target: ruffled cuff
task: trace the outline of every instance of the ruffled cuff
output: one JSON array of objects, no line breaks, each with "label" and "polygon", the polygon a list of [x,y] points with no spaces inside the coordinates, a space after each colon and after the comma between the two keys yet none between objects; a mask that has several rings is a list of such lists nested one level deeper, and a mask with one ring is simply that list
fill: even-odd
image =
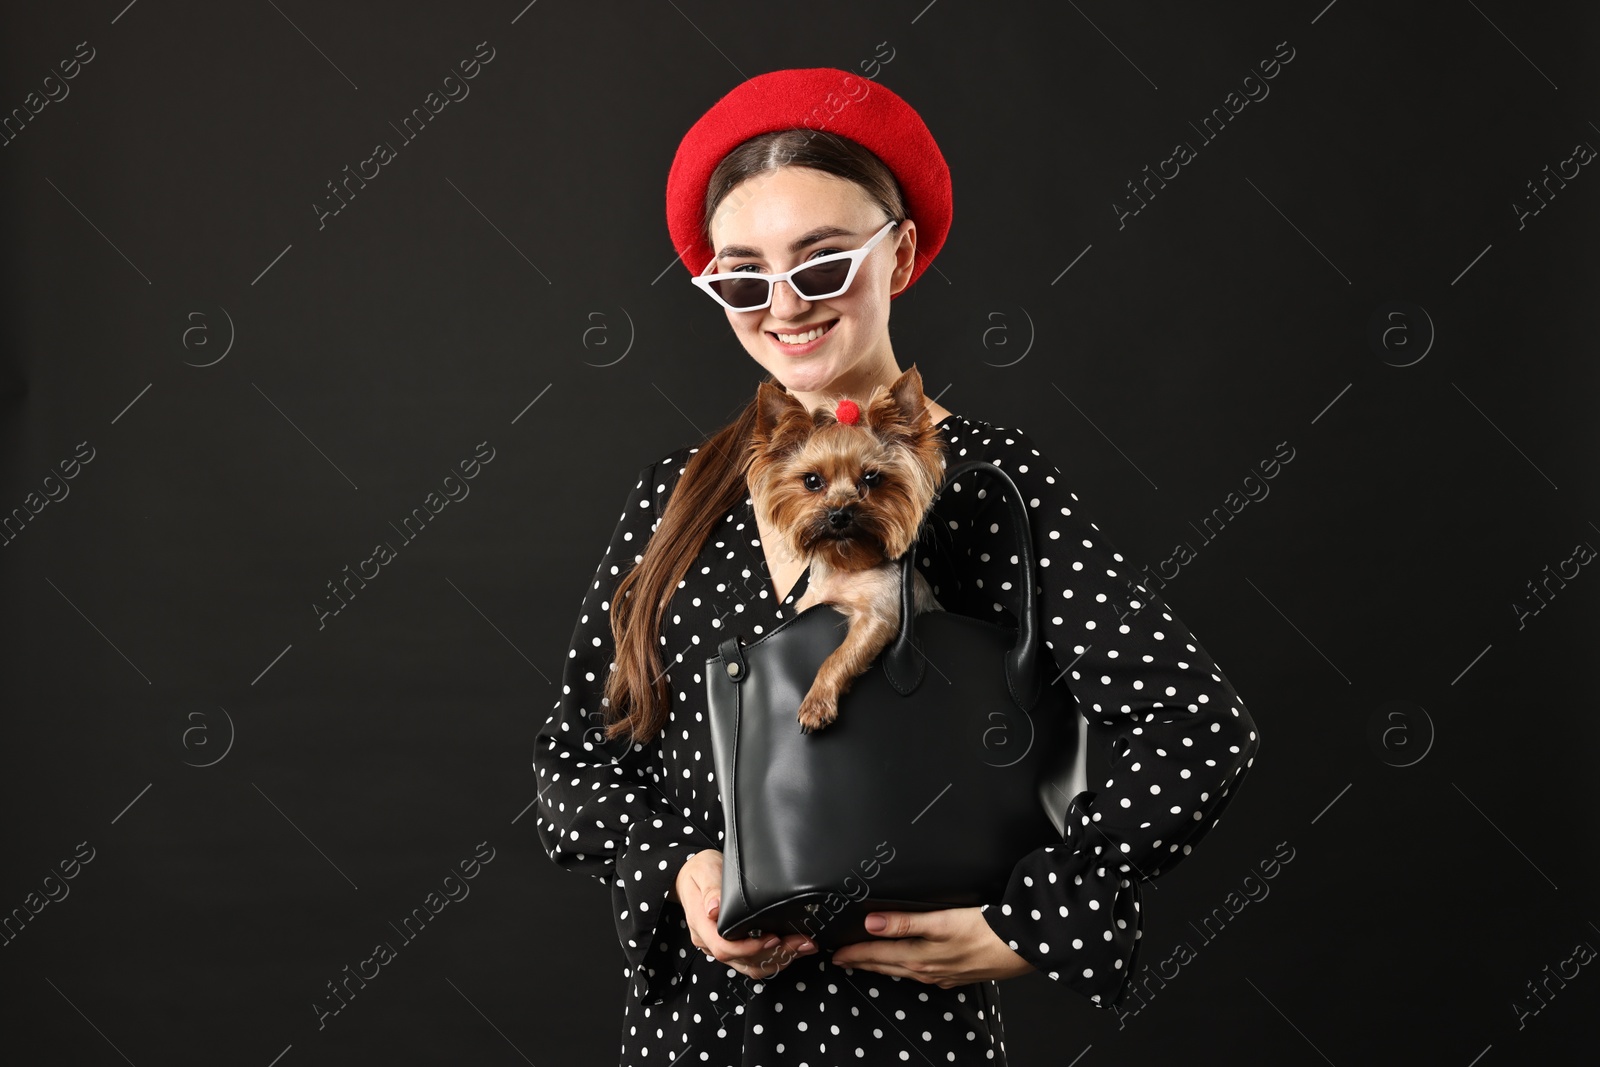
[{"label": "ruffled cuff", "polygon": [[628,962],[633,996],[646,1005],[660,1004],[674,994],[687,972],[692,943],[687,934],[686,916],[681,904],[669,897],[680,868],[696,851],[716,847],[696,826],[676,814],[659,813],[630,824],[625,850],[616,858],[613,894],[619,938]]},{"label": "ruffled cuff", "polygon": [[1086,791],[1074,798],[1065,817],[1066,837],[1060,845],[1042,846],[1027,854],[1016,865],[1000,903],[982,905],[981,914],[996,935],[1043,974],[1075,990],[1103,1009],[1116,1005],[1130,986],[1128,978],[1136,966],[1141,929],[1140,893],[1136,878],[1125,877],[1116,863],[1100,858],[1104,846],[1085,847],[1086,835],[1092,836],[1087,805],[1094,795]]}]

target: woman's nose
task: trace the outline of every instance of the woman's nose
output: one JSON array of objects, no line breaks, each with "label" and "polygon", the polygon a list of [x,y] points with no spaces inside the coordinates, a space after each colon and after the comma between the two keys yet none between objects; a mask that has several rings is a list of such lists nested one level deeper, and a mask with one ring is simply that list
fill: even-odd
[{"label": "woman's nose", "polygon": [[791,318],[804,313],[809,308],[810,302],[799,296],[787,281],[775,282],[771,310],[776,318]]}]

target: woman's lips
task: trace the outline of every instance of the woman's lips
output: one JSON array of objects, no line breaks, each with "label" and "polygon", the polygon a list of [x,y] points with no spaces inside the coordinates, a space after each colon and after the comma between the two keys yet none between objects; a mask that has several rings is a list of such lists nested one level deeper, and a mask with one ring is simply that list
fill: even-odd
[{"label": "woman's lips", "polygon": [[[803,355],[813,351],[827,340],[839,320],[835,319],[825,324],[825,333],[810,341],[802,344],[788,344],[778,339],[777,332],[767,330],[767,334],[773,345],[787,355],[796,356]],[[784,331],[792,335],[808,333],[817,327],[812,326],[802,330]]]}]

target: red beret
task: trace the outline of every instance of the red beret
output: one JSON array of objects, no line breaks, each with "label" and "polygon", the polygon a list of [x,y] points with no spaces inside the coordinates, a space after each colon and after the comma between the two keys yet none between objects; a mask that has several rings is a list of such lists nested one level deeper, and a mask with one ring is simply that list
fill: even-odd
[{"label": "red beret", "polygon": [[680,259],[692,275],[698,275],[715,253],[701,233],[705,195],[712,171],[730,151],[753,136],[778,130],[811,128],[839,135],[867,147],[891,170],[905,195],[907,216],[917,224],[917,254],[908,289],[943,246],[952,218],[952,194],[949,168],[929,130],[913,107],[884,86],[834,67],[777,70],[750,78],[725,95],[692,126],[679,145],[669,173],[666,198],[669,230]]}]

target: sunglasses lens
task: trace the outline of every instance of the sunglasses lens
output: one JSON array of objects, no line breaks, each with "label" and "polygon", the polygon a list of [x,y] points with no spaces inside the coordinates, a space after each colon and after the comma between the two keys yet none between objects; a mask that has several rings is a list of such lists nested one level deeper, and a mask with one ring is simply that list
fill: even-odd
[{"label": "sunglasses lens", "polygon": [[[843,289],[849,276],[852,262],[851,257],[841,256],[836,259],[825,260],[797,271],[789,279],[791,287],[801,298],[811,300],[838,295]],[[768,302],[771,282],[765,278],[752,274],[710,281],[709,285],[722,300],[735,309],[759,308]]]},{"label": "sunglasses lens", "polygon": [[768,296],[769,284],[764,278],[735,278],[710,282],[711,286],[722,299],[735,308],[747,308],[759,306],[765,302]]},{"label": "sunglasses lens", "polygon": [[792,283],[797,292],[807,300],[836,294],[844,284],[850,270],[851,262],[849,258],[843,257],[803,269],[792,276]]}]

